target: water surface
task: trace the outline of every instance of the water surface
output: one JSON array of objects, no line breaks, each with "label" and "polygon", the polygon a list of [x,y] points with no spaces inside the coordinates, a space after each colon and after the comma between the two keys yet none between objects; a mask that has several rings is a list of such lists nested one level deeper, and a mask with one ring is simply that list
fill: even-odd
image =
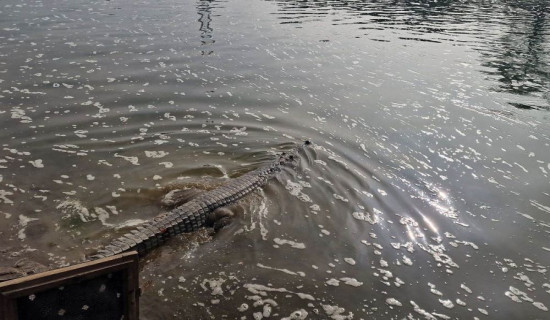
[{"label": "water surface", "polygon": [[6,266],[25,256],[55,268],[75,262],[129,228],[162,212],[160,198],[170,190],[183,187],[210,188],[271,161],[275,154],[309,138],[315,145],[300,156],[300,167],[284,172],[265,188],[244,199],[233,224],[213,236],[206,231],[179,237],[144,259],[141,275],[143,319],[176,318],[400,319],[406,317],[425,319],[506,318],[544,319],[548,317],[550,248],[550,118],[550,44],[549,9],[546,1],[192,1],[6,1],[0,5],[0,113],[2,149],[0,160],[0,249]]}]

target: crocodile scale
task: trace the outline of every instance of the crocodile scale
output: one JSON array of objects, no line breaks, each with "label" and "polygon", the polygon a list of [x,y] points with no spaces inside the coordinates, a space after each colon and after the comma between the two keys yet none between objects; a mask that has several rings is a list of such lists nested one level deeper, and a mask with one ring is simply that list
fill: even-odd
[{"label": "crocodile scale", "polygon": [[272,164],[259,168],[227,182],[215,189],[207,191],[191,200],[143,224],[114,240],[90,257],[91,260],[112,256],[123,252],[136,250],[142,256],[161,245],[173,236],[183,233],[195,231],[205,226],[210,214],[216,209],[233,203],[266,184],[270,178],[274,177],[277,172],[281,171],[281,167],[294,163],[297,150],[311,143],[307,140],[303,145],[279,156]]}]

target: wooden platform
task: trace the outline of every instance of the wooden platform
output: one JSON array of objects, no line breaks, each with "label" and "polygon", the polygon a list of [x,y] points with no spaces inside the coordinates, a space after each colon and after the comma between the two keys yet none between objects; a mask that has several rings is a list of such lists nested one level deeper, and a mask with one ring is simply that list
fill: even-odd
[{"label": "wooden platform", "polygon": [[138,254],[134,251],[55,270],[40,273],[0,283],[0,320],[70,319],[118,319],[138,320],[139,300]]}]

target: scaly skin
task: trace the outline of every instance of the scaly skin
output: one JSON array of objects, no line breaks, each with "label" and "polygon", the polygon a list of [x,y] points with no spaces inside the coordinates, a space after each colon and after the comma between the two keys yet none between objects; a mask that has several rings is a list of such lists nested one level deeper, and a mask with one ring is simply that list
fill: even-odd
[{"label": "scaly skin", "polygon": [[257,189],[262,187],[286,165],[293,165],[295,161],[295,156],[299,148],[309,145],[310,141],[306,141],[303,145],[286,154],[284,153],[275,161],[271,165],[257,169],[227,182],[214,190],[208,191],[164,214],[158,216],[151,221],[145,223],[128,233],[116,239],[95,254],[89,259],[98,259],[133,250],[138,251],[139,255],[143,256],[175,235],[187,232],[192,232],[204,227],[215,219],[214,210],[235,202]]}]

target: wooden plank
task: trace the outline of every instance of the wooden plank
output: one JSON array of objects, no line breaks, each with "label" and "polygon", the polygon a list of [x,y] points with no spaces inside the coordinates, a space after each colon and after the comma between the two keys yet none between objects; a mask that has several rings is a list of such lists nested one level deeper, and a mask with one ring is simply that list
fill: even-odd
[{"label": "wooden plank", "polygon": [[139,273],[138,264],[139,260],[137,252],[134,251],[58,269],[36,274],[0,283],[0,320],[17,320],[17,299],[21,297],[66,285],[73,284],[97,277],[103,275],[116,272],[123,272],[124,281],[122,285],[125,296],[124,302],[126,318],[132,320],[138,320],[139,302]]}]

